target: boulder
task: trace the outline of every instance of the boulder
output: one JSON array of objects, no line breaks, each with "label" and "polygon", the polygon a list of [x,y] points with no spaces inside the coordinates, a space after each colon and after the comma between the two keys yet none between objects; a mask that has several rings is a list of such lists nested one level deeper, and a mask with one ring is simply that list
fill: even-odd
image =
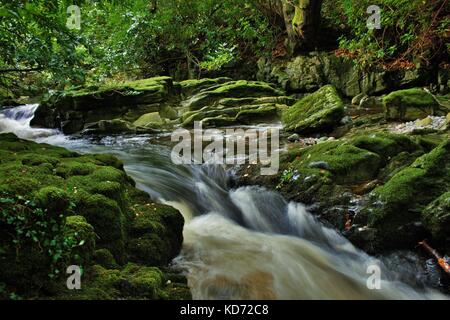
[{"label": "boulder", "polygon": [[352,102],[351,100],[352,105],[359,106],[363,98],[367,97],[367,95],[363,93],[361,93],[352,98]]},{"label": "boulder", "polygon": [[123,119],[132,122],[136,120],[143,114],[158,111],[162,108],[165,103],[172,99],[176,91],[171,78],[167,77],[159,77],[147,79],[127,82],[110,86],[106,85],[97,87],[78,88],[61,92],[55,92],[44,98],[42,102],[36,111],[34,117],[31,122],[31,126],[36,126],[61,129],[66,134],[71,134],[83,130],[85,125],[103,120]]},{"label": "boulder", "polygon": [[[423,220],[422,211],[432,202],[450,188],[450,141],[447,140],[427,154],[420,157],[412,164],[396,174],[384,185],[377,188],[372,192],[370,201],[366,206],[369,226],[378,229],[378,235],[386,248],[404,245],[409,247],[426,235],[420,228],[410,229],[419,223],[425,222],[425,226],[432,226],[431,220]],[[428,211],[433,211],[437,204],[432,204]],[[433,228],[427,230],[433,232]]]},{"label": "boulder", "polygon": [[[361,94],[379,95],[394,90],[425,84],[430,78],[430,71],[420,67],[407,70],[388,71],[375,69],[363,72],[361,67],[348,58],[334,55],[336,53],[322,52],[311,52],[304,55],[299,55],[289,60],[281,60],[271,61],[267,59],[261,59],[258,63],[259,72],[258,70],[257,78],[262,81],[274,82],[280,85],[288,92],[293,92],[304,93],[313,92],[325,85],[330,84],[336,87],[338,91],[346,97],[354,97]],[[447,79],[442,72],[442,82],[447,83]]]},{"label": "boulder", "polygon": [[95,123],[91,123],[84,125],[83,134],[92,135],[90,134],[99,135],[103,135],[126,134],[136,134],[153,133],[157,132],[162,126],[156,123],[149,123],[145,126],[138,126],[127,121],[120,119],[114,119],[112,120],[102,120]]},{"label": "boulder", "polygon": [[386,117],[389,120],[412,121],[419,119],[425,118],[430,115],[441,115],[442,111],[438,102],[432,94],[420,88],[412,88],[393,92],[382,99],[385,107]]},{"label": "boulder", "polygon": [[258,105],[245,105],[234,107],[226,107],[222,106],[212,107],[205,107],[197,111],[188,112],[182,116],[183,124],[182,122],[183,127],[192,127],[195,121],[201,121],[203,125],[207,127],[214,126],[218,126],[242,124],[254,124],[264,122],[272,122],[278,120],[282,111],[288,106],[269,103]]},{"label": "boulder", "polygon": [[223,77],[219,77],[221,78],[208,79],[210,78],[196,79],[191,79],[183,81],[182,81],[178,84],[180,84],[182,89],[182,93],[185,95],[190,95],[198,93],[200,91],[209,89],[228,82],[232,81],[232,79],[231,78]]},{"label": "boulder", "polygon": [[283,92],[266,83],[262,82],[239,80],[241,81],[235,81],[227,82],[212,89],[202,91],[182,103],[183,106],[189,110],[198,110],[206,106],[212,106],[217,105],[219,100],[226,98],[240,98],[272,96],[282,96]]},{"label": "boulder", "polygon": [[425,226],[430,232],[433,237],[433,239],[450,249],[450,192],[446,192],[434,201],[429,205],[425,209],[422,213],[422,218]]},{"label": "boulder", "polygon": [[383,104],[380,98],[376,97],[371,97],[365,96],[360,100],[359,107],[361,109],[381,109],[383,108]]},{"label": "boulder", "polygon": [[[135,182],[123,171],[123,163],[111,155],[81,155],[62,148],[19,139],[14,134],[0,134],[0,205],[5,213],[0,219],[0,270],[0,281],[24,297],[54,297],[52,287],[64,288],[62,295],[69,294],[65,286],[65,268],[69,265],[80,265],[87,273],[93,266],[94,261],[108,267],[119,267],[127,263],[139,263],[141,268],[165,266],[180,252],[184,219],[178,211],[170,207],[152,202],[148,194],[135,188]],[[83,284],[97,294],[103,288],[94,278],[86,277]],[[14,230],[19,230],[28,236],[18,239]],[[7,212],[15,213],[8,217]],[[97,299],[104,296],[92,296]]]},{"label": "boulder", "polygon": [[137,120],[133,123],[134,126],[139,127],[153,129],[157,129],[155,130],[161,129],[168,126],[168,121],[167,119],[163,119],[158,112],[153,112],[155,113],[148,113],[143,115]]},{"label": "boulder", "polygon": [[282,119],[286,130],[295,132],[301,134],[306,134],[331,131],[338,125],[345,114],[344,109],[344,104],[333,86],[328,85],[323,87],[316,92],[307,96],[300,100],[294,105],[283,112]]}]

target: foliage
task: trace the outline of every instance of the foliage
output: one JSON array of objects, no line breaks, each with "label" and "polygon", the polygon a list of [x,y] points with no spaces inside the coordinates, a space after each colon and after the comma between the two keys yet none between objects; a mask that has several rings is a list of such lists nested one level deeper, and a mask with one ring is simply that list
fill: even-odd
[{"label": "foliage", "polygon": [[[287,26],[283,12],[283,0],[121,0],[100,0],[96,1],[80,0],[38,0],[28,1],[12,0],[0,5],[0,96],[10,99],[11,89],[15,95],[34,93],[42,89],[109,81],[126,80],[161,75],[169,75],[179,79],[196,78],[210,74],[225,74],[225,71],[241,62],[254,66],[258,57],[274,55],[274,51],[285,52],[282,48]],[[373,4],[370,0],[347,0],[339,1],[325,0],[322,9],[324,30],[335,30],[326,36],[339,36],[341,52],[358,61],[363,68],[381,64],[390,68],[403,68],[413,66],[416,62],[429,63],[448,61],[450,48],[449,41],[450,18],[448,0],[381,0],[376,4],[382,9],[381,30],[370,30],[367,26],[367,7]],[[74,4],[81,9],[81,30],[69,29],[66,24],[68,18],[67,7]],[[320,41],[327,42],[324,34]]]},{"label": "foliage", "polygon": [[[49,82],[59,84],[83,82],[85,65],[84,61],[87,51],[79,34],[74,30],[69,30],[66,26],[66,13],[64,1],[46,1],[42,0],[28,1],[11,0],[0,5],[0,85],[7,87],[18,87],[29,86],[39,78],[39,82],[43,85]],[[24,74],[28,78],[28,82],[23,80]]]},{"label": "foliage", "polygon": [[0,225],[4,225],[16,249],[16,254],[20,256],[21,250],[31,245],[37,245],[44,252],[48,255],[50,263],[48,277],[53,278],[59,275],[61,271],[60,266],[69,258],[73,248],[84,245],[84,241],[76,242],[74,235],[66,236],[64,232],[66,216],[62,213],[54,214],[49,215],[47,209],[42,209],[33,201],[27,200],[19,196],[15,196],[3,195],[0,199],[1,210],[0,213]]},{"label": "foliage", "polygon": [[340,37],[340,47],[346,51],[349,56],[356,58],[362,67],[369,67],[375,64],[381,64],[388,68],[407,68],[419,63],[427,64],[448,59],[449,55],[448,41],[450,36],[449,30],[450,26],[450,14],[448,0],[384,0],[377,3],[381,10],[381,29],[370,30],[367,26],[367,21],[370,16],[367,12],[367,8],[375,3],[369,0],[346,0],[339,2],[338,7],[333,0],[334,10],[325,5],[328,21],[336,28],[341,25],[345,25],[346,33]]}]

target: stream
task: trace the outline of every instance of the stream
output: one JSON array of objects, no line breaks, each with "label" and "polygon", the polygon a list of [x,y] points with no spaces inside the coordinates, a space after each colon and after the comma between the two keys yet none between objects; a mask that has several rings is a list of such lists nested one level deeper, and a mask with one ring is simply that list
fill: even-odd
[{"label": "stream", "polygon": [[[134,178],[139,188],[149,193],[154,200],[177,208],[185,217],[184,240],[182,252],[173,262],[173,266],[185,272],[194,299],[446,299],[445,296],[429,287],[423,261],[413,252],[397,252],[376,258],[370,256],[356,248],[338,232],[323,225],[300,203],[288,203],[279,193],[257,186],[231,188],[234,169],[218,165],[176,166],[171,161],[170,135],[155,135],[111,136],[96,139],[65,136],[56,130],[31,128],[29,124],[38,105],[25,105],[0,111],[0,132],[12,132],[22,138],[60,146],[82,153],[112,153],[124,162],[127,173]],[[378,288],[370,289],[373,266],[379,266],[381,279]]]}]

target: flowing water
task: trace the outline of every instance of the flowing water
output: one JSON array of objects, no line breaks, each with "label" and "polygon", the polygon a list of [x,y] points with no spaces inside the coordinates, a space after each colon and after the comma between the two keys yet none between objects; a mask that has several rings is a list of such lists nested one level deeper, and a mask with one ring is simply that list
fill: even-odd
[{"label": "flowing water", "polygon": [[[59,145],[79,152],[112,153],[124,161],[126,171],[136,180],[138,187],[148,192],[154,200],[170,205],[180,210],[185,218],[184,243],[181,254],[173,262],[174,266],[185,271],[194,299],[447,299],[436,291],[427,288],[422,263],[415,254],[400,252],[376,259],[357,249],[336,231],[326,227],[314,218],[303,204],[289,203],[277,193],[258,186],[230,189],[234,171],[218,165],[188,166],[175,166],[171,162],[167,135],[114,136],[106,137],[97,140],[64,136],[56,130],[30,128],[29,124],[37,105],[26,105],[0,112],[0,132],[13,132],[22,138]],[[380,289],[370,289],[371,279],[370,266],[379,266],[381,273]]]}]

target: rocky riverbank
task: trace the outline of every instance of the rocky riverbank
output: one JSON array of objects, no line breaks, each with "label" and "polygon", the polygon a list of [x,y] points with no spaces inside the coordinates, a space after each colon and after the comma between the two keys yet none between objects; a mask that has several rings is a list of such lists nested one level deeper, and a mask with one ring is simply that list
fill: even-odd
[{"label": "rocky riverbank", "polygon": [[[179,299],[191,297],[184,278],[174,273],[167,268],[170,261],[179,253],[183,239],[182,233],[184,220],[178,211],[170,207],[154,203],[146,193],[135,188],[135,182],[124,172],[122,162],[113,156],[105,154],[93,155],[83,155],[61,148],[19,139],[14,134],[0,134],[0,204],[2,209],[0,219],[0,247],[1,251],[0,268],[0,297],[7,298],[73,299]],[[82,290],[66,290],[66,268],[71,265],[78,265],[83,271]]]},{"label": "rocky riverbank", "polygon": [[[252,167],[242,168],[239,184],[252,184],[265,185],[278,190],[288,199],[308,204],[322,220],[340,230],[357,245],[371,253],[402,248],[412,249],[424,238],[430,239],[445,252],[450,252],[450,240],[444,233],[449,224],[446,193],[449,189],[450,170],[448,166],[449,154],[448,108],[448,97],[436,97],[421,88],[397,91],[378,99],[380,108],[363,109],[359,106],[346,106],[332,87],[327,86],[299,101],[285,112],[283,119],[287,130],[299,133],[290,136],[289,151],[281,156],[281,170],[277,176],[259,177]],[[414,127],[404,133],[394,128]],[[411,125],[407,121],[415,117],[421,117]],[[439,126],[433,126],[434,119],[439,119]]]}]

